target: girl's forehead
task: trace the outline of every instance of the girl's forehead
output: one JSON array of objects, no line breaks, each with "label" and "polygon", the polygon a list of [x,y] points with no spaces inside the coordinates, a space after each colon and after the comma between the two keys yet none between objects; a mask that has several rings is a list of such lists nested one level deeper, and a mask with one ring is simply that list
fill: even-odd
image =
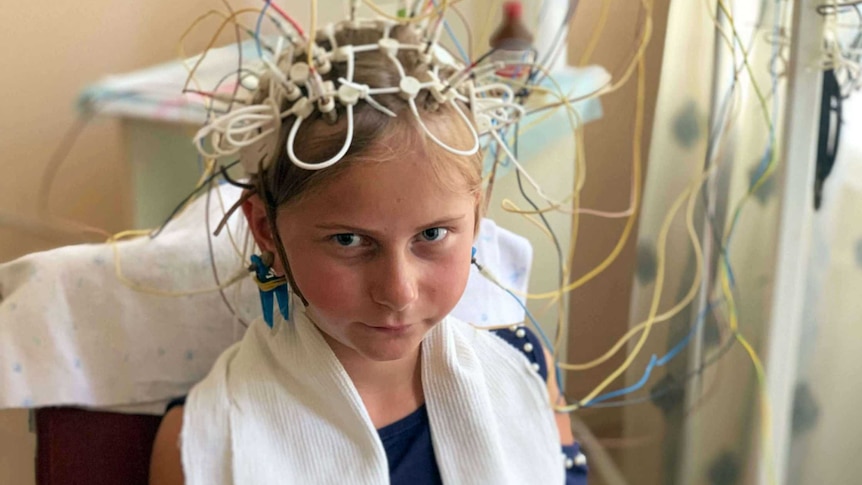
[{"label": "girl's forehead", "polygon": [[378,224],[382,220],[422,224],[424,220],[458,215],[473,212],[476,197],[465,182],[454,186],[439,177],[431,163],[424,159],[403,159],[379,162],[370,160],[356,161],[343,168],[338,175],[322,183],[295,206],[295,212],[307,221],[333,220],[354,221],[369,224]]},{"label": "girl's forehead", "polygon": [[369,147],[361,154],[348,162],[344,169],[328,181],[339,187],[342,191],[347,187],[363,187],[367,184],[382,185],[386,182],[394,182],[394,188],[402,187],[401,182],[410,179],[417,179],[418,185],[429,191],[453,192],[473,191],[475,183],[471,179],[482,179],[479,166],[471,166],[473,161],[447,152],[433,144],[420,142],[413,137],[384,136]]},{"label": "girl's forehead", "polygon": [[[438,167],[428,158],[417,156],[400,159],[381,161],[368,160],[356,161],[336,176],[322,184],[319,190],[321,197],[333,203],[343,202],[350,197],[372,200],[432,199],[445,198],[470,193],[466,180],[459,184],[448,183],[450,178],[454,181],[459,177],[455,168],[445,166]],[[449,177],[440,177],[441,171],[448,173]]]}]

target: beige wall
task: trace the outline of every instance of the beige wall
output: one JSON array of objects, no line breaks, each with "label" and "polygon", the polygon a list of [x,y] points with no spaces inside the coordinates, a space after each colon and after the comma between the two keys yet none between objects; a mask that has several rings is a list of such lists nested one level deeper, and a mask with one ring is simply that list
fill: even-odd
[{"label": "beige wall", "polygon": [[12,410],[10,411],[0,411],[0,483],[20,485],[29,485],[34,483],[34,473],[33,464],[35,444],[35,436],[28,431],[28,414],[26,410]]},{"label": "beige wall", "polygon": [[[5,21],[0,33],[0,55],[5,73],[0,78],[0,92],[4,93],[0,114],[0,262],[8,261],[26,253],[78,241],[35,227],[40,179],[52,152],[76,118],[75,101],[81,89],[104,75],[129,71],[176,58],[178,40],[184,29],[201,13],[211,8],[224,8],[218,0],[119,2],[108,0],[85,0],[42,4],[34,2],[5,2],[0,12]],[[132,199],[118,122],[108,119],[98,119],[88,126],[58,173],[50,199],[50,213],[112,231],[126,228],[130,224]],[[28,431],[26,411],[0,411],[0,483],[22,485],[33,483],[33,454],[35,439]],[[215,23],[211,20],[200,34],[192,37],[187,51],[194,52],[203,48],[204,31],[211,32]],[[235,8],[260,3],[253,0],[231,0]],[[27,221],[25,225],[10,222],[10,218]],[[303,1],[300,15],[306,15]]]}]

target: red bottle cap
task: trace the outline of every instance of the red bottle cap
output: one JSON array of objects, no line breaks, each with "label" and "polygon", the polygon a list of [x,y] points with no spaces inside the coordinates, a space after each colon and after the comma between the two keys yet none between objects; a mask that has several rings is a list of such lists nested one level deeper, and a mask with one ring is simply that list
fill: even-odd
[{"label": "red bottle cap", "polygon": [[522,5],[520,1],[509,1],[504,3],[503,9],[505,17],[512,19],[516,18],[520,18],[522,14]]}]

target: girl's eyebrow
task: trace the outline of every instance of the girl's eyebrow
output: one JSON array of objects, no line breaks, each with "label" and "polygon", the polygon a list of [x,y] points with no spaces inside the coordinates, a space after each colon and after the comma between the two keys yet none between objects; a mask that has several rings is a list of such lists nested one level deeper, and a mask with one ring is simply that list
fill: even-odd
[{"label": "girl's eyebrow", "polygon": [[[322,224],[316,224],[315,228],[323,230],[342,231],[346,233],[355,233],[378,237],[382,236],[381,232],[348,224],[334,223],[326,223]],[[466,215],[458,216],[447,216],[422,225],[414,229],[415,232],[419,232],[425,229],[441,226],[450,225],[465,219]]]},{"label": "girl's eyebrow", "polygon": [[434,221],[429,224],[425,224],[415,229],[417,232],[425,229],[430,228],[441,226],[450,225],[464,219],[467,215],[462,215],[456,216],[445,217]]}]

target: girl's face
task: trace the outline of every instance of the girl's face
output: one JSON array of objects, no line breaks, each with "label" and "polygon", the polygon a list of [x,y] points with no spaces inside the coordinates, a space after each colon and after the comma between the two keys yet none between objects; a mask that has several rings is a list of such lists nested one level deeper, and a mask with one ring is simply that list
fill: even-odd
[{"label": "girl's face", "polygon": [[279,211],[278,228],[296,284],[309,304],[309,314],[339,357],[360,357],[378,362],[395,360],[413,355],[426,333],[452,310],[462,295],[468,278],[475,225],[475,210],[478,198],[465,187],[454,191],[438,184],[429,161],[419,154],[410,160],[356,163],[318,189]]}]

